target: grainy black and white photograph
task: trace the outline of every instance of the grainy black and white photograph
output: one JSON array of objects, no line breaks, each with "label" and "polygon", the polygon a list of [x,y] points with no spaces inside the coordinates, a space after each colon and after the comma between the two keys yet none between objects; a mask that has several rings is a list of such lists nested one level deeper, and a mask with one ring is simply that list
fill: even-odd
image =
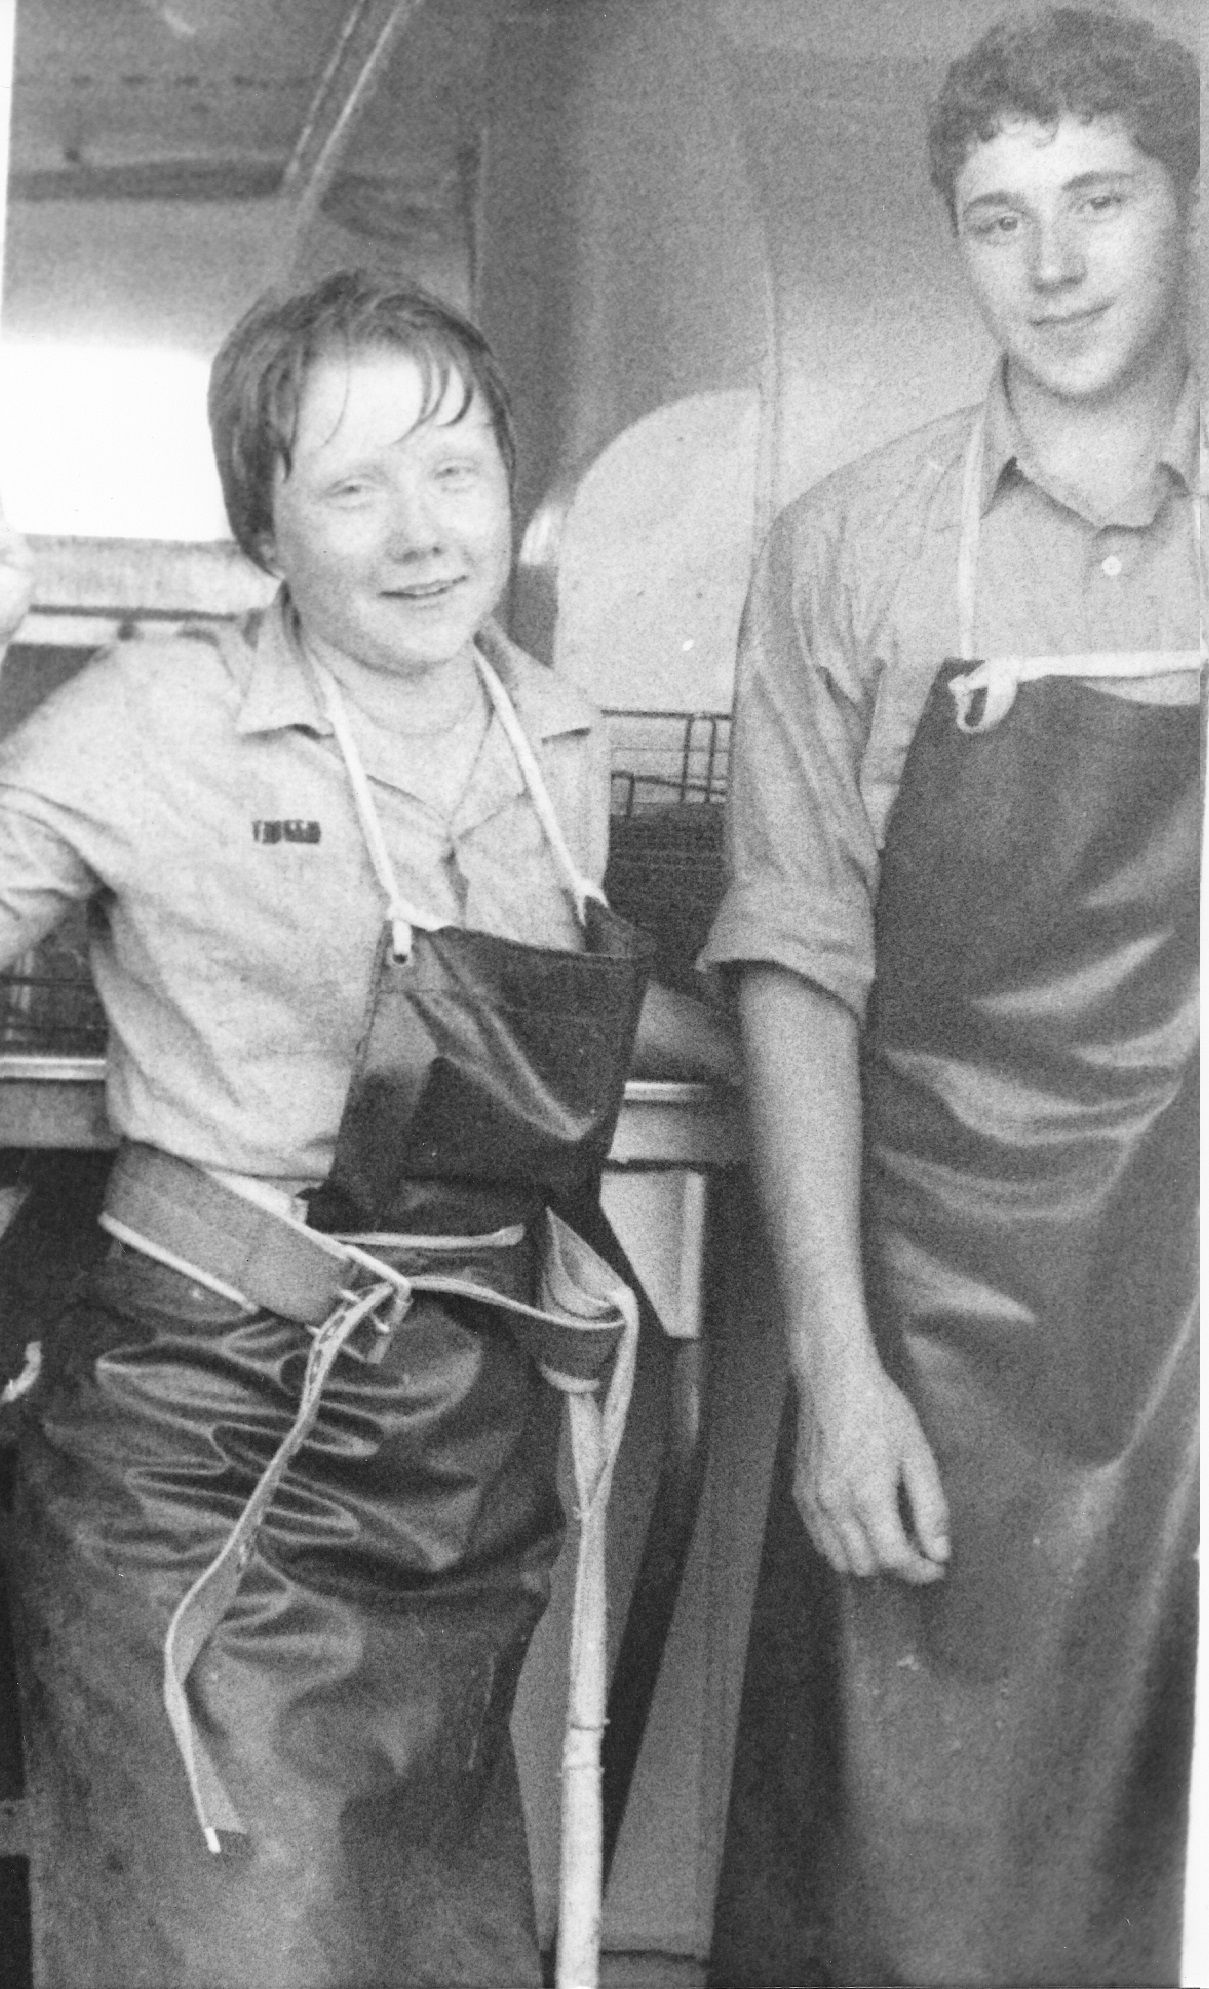
[{"label": "grainy black and white photograph", "polygon": [[1209,1744],[1198,1710],[1198,1059],[1209,464],[1198,198],[1202,0],[0,0],[0,1980],[9,1989],[1205,1989]]}]

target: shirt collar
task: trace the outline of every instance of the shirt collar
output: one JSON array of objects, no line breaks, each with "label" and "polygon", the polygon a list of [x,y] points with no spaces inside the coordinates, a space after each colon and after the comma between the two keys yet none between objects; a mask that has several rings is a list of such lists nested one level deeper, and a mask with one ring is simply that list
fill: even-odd
[{"label": "shirt collar", "polygon": [[1018,423],[1007,396],[1005,362],[1001,359],[994,369],[985,404],[981,500],[983,514],[989,509],[1009,468],[1019,465],[1023,442]]},{"label": "shirt collar", "polygon": [[[981,507],[984,514],[992,506],[1009,470],[1026,478],[1070,508],[1079,509],[1028,465],[1023,436],[1006,390],[1006,361],[1001,359],[995,367],[987,397],[982,474]],[[1190,365],[1158,458],[1158,469],[1165,470],[1190,491],[1199,488],[1201,415],[1199,385],[1195,370]],[[1153,522],[1165,494],[1164,480],[1157,475],[1152,486],[1121,508],[1120,515],[1088,521],[1093,523],[1145,526]]]},{"label": "shirt collar", "polygon": [[[320,734],[331,734],[332,727],[294,629],[294,614],[283,587],[253,625],[245,625],[244,639],[252,648],[252,662],[236,725],[242,735],[299,726]],[[500,679],[529,738],[544,739],[589,729],[590,719],[580,690],[552,670],[539,667],[492,622],[487,622],[476,637],[477,647]]]},{"label": "shirt collar", "polygon": [[586,699],[578,687],[552,669],[537,664],[492,621],[485,624],[476,637],[477,646],[502,683],[528,736],[546,739],[563,734],[588,731],[592,721]]},{"label": "shirt collar", "polygon": [[245,637],[252,649],[252,663],[235,728],[242,734],[252,734],[299,726],[317,733],[330,734],[333,728],[320,703],[317,687],[293,630],[293,612],[284,586],[261,614],[257,625],[246,629]]},{"label": "shirt collar", "polygon": [[1202,414],[1199,381],[1194,368],[1190,367],[1185,380],[1159,460],[1179,477],[1188,491],[1197,491],[1200,486],[1200,475]]}]

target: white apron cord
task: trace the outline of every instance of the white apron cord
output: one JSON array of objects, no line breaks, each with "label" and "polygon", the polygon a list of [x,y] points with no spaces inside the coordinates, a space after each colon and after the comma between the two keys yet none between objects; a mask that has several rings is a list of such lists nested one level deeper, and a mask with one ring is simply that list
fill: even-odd
[{"label": "white apron cord", "polygon": [[593,1394],[569,1395],[568,1410],[578,1500],[579,1538],[570,1647],[568,1712],[562,1753],[556,1989],[597,1989],[603,1903],[603,1801],[601,1756],[607,1697],[607,1650],[605,1498],[593,1497],[606,1468],[600,1408]]},{"label": "white apron cord", "polygon": [[440,930],[445,921],[418,909],[402,897],[363,763],[354,738],[346,704],[337,684],[327,669],[312,657],[311,664],[339,746],[352,791],[361,829],[378,882],[387,900],[387,918],[391,926],[393,951],[396,959],[408,960],[412,947],[412,927],[430,931]]},{"label": "white apron cord", "polygon": [[559,1897],[555,1989],[597,1989],[603,1897],[603,1824],[601,1753],[607,1702],[607,1622],[606,1547],[608,1500],[634,1379],[638,1336],[638,1312],[634,1295],[573,1232],[559,1223],[543,1276],[543,1299],[558,1311],[576,1311],[588,1318],[621,1314],[623,1325],[603,1406],[592,1383],[575,1382],[546,1370],[547,1378],[566,1392],[580,1527],[570,1641],[568,1713],[562,1764]]},{"label": "white apron cord", "polygon": [[385,1301],[396,1296],[393,1278],[346,1302],[316,1331],[309,1354],[296,1418],[219,1553],[188,1590],[173,1614],[165,1640],[163,1690],[165,1707],[185,1768],[194,1805],[209,1851],[221,1852],[220,1831],[242,1835],[245,1828],[190,1714],[186,1692],[187,1678],[209,1635],[214,1615],[223,1616],[235,1598],[259,1528],[290,1462],[313,1427],[326,1379],[335,1359],[359,1325]]},{"label": "white apron cord", "polygon": [[[400,892],[369,784],[354,737],[343,694],[328,670],[313,657],[309,659],[348,774],[362,830],[378,881],[388,901],[387,916],[392,928],[392,945],[396,958],[406,960],[411,953],[411,927],[435,932],[448,922],[409,905]],[[508,739],[567,892],[574,905],[579,924],[584,925],[588,898],[607,904],[603,891],[578,869],[562,831],[537,758],[501,682],[477,649],[474,663]]]},{"label": "white apron cord", "polygon": [[[1012,707],[1019,684],[1055,678],[1144,680],[1185,672],[1200,672],[1203,658],[1199,650],[1180,651],[1106,652],[994,657],[949,680],[948,688],[955,701],[957,729],[972,735],[993,730]],[[980,692],[984,697],[979,715],[971,715]]]},{"label": "white apron cord", "polygon": [[498,677],[476,647],[475,660],[482,681],[509,740],[565,885],[574,901],[579,922],[584,924],[587,898],[607,903],[603,891],[579,870],[564,836],[534,750]]}]

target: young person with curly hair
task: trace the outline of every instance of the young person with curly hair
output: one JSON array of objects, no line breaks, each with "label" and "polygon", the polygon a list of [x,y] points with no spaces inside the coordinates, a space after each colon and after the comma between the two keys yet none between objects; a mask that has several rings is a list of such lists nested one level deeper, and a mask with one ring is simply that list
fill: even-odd
[{"label": "young person with curly hair", "polygon": [[[731,814],[732,881],[707,954],[739,979],[759,1175],[785,1308],[798,1418],[770,1525],[752,1640],[714,1966],[720,1983],[1164,1983],[1177,1981],[1195,1639],[1197,878],[1201,820],[1199,686],[1204,655],[1203,430],[1188,344],[1188,265],[1199,133],[1197,67],[1186,49],[1126,14],[1062,7],[997,26],[951,69],[930,122],[931,162],[974,301],[1002,352],[984,405],[942,419],[830,478],[788,508],[775,527],[749,600],[738,685]],[[771,1956],[765,1927],[796,1924]]]}]

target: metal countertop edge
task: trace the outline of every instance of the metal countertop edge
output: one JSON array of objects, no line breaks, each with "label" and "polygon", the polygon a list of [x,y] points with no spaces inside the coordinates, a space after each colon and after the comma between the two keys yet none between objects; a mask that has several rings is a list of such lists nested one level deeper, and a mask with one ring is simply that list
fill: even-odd
[{"label": "metal countertop edge", "polygon": [[[0,1084],[9,1082],[104,1083],[106,1071],[106,1059],[98,1056],[12,1054],[0,1054]],[[649,1079],[630,1079],[625,1086],[625,1103],[632,1106],[683,1107],[723,1105],[728,1101],[725,1089],[700,1081]]]}]

